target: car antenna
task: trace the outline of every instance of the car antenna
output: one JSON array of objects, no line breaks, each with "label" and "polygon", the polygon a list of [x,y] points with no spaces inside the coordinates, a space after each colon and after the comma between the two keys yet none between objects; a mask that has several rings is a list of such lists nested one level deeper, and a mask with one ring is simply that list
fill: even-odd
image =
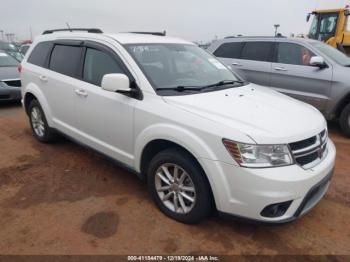
[{"label": "car antenna", "polygon": [[66,22],[67,28],[68,28],[70,32],[72,32],[71,28],[68,22]]}]

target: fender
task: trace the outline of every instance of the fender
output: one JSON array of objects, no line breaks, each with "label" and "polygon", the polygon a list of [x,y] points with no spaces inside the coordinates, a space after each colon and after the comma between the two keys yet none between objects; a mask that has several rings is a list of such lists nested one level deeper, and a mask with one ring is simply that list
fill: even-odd
[{"label": "fender", "polygon": [[192,132],[188,130],[178,126],[171,124],[167,124],[163,123],[161,124],[156,124],[149,127],[142,131],[138,136],[135,141],[135,167],[137,171],[140,171],[141,159],[143,150],[147,144],[154,140],[167,140],[171,142],[175,143],[181,146],[191,153],[196,159],[202,158],[213,159],[217,159],[216,155],[204,141]]},{"label": "fender", "polygon": [[171,124],[156,124],[149,127],[142,131],[138,136],[135,141],[135,170],[140,173],[141,169],[141,159],[143,151],[147,144],[155,140],[166,140],[175,143],[184,148],[194,156],[197,160],[205,172],[211,186],[212,190],[215,195],[216,189],[216,185],[215,180],[211,177],[207,175],[211,173],[204,164],[202,159],[217,159],[217,157],[204,140],[201,139],[192,132],[184,128]]},{"label": "fender", "polygon": [[45,114],[46,119],[50,127],[54,127],[54,123],[52,121],[52,112],[50,107],[44,95],[38,86],[32,83],[30,83],[25,87],[24,96],[24,100],[26,96],[29,93],[33,94],[36,97],[40,104]]}]

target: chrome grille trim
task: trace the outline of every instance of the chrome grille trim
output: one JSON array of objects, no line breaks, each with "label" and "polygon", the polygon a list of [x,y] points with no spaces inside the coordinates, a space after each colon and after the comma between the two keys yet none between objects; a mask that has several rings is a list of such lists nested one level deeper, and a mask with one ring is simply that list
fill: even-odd
[{"label": "chrome grille trim", "polygon": [[[294,159],[296,163],[305,169],[309,169],[317,165],[326,157],[328,153],[327,146],[328,138],[328,134],[327,130],[325,130],[313,137],[304,140],[289,144],[290,148],[293,148],[293,144],[299,144],[305,141],[306,145],[309,140],[315,140],[315,143],[309,146],[296,150],[291,150]],[[306,157],[310,156],[309,157],[311,162],[307,162],[309,159]],[[314,154],[318,152],[317,156]]]}]

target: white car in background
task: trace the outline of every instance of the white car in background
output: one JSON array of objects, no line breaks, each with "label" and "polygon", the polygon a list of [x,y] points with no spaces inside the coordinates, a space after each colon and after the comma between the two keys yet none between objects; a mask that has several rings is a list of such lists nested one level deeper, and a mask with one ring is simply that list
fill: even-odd
[{"label": "white car in background", "polygon": [[215,209],[220,213],[250,220],[272,223],[280,223],[293,220],[305,213],[318,203],[326,192],[333,172],[336,150],[328,135],[325,118],[313,107],[263,87],[242,81],[214,57],[192,43],[174,38],[137,33],[104,34],[99,29],[87,29],[83,32],[72,29],[47,31],[33,43],[22,63],[23,104],[29,117],[34,136],[41,142],[50,142],[58,131],[118,161],[146,180],[151,194],[160,210],[173,219],[186,223],[195,223],[205,218]]}]

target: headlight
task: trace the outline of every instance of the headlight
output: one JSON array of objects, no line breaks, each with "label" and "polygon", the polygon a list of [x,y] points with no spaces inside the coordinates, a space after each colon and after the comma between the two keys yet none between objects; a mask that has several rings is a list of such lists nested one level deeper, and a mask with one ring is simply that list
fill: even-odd
[{"label": "headlight", "polygon": [[257,168],[276,167],[281,166],[292,165],[294,162],[293,158],[287,145],[260,145],[246,144],[234,142],[230,140],[223,139],[223,143],[230,154],[240,166],[252,168]]}]

